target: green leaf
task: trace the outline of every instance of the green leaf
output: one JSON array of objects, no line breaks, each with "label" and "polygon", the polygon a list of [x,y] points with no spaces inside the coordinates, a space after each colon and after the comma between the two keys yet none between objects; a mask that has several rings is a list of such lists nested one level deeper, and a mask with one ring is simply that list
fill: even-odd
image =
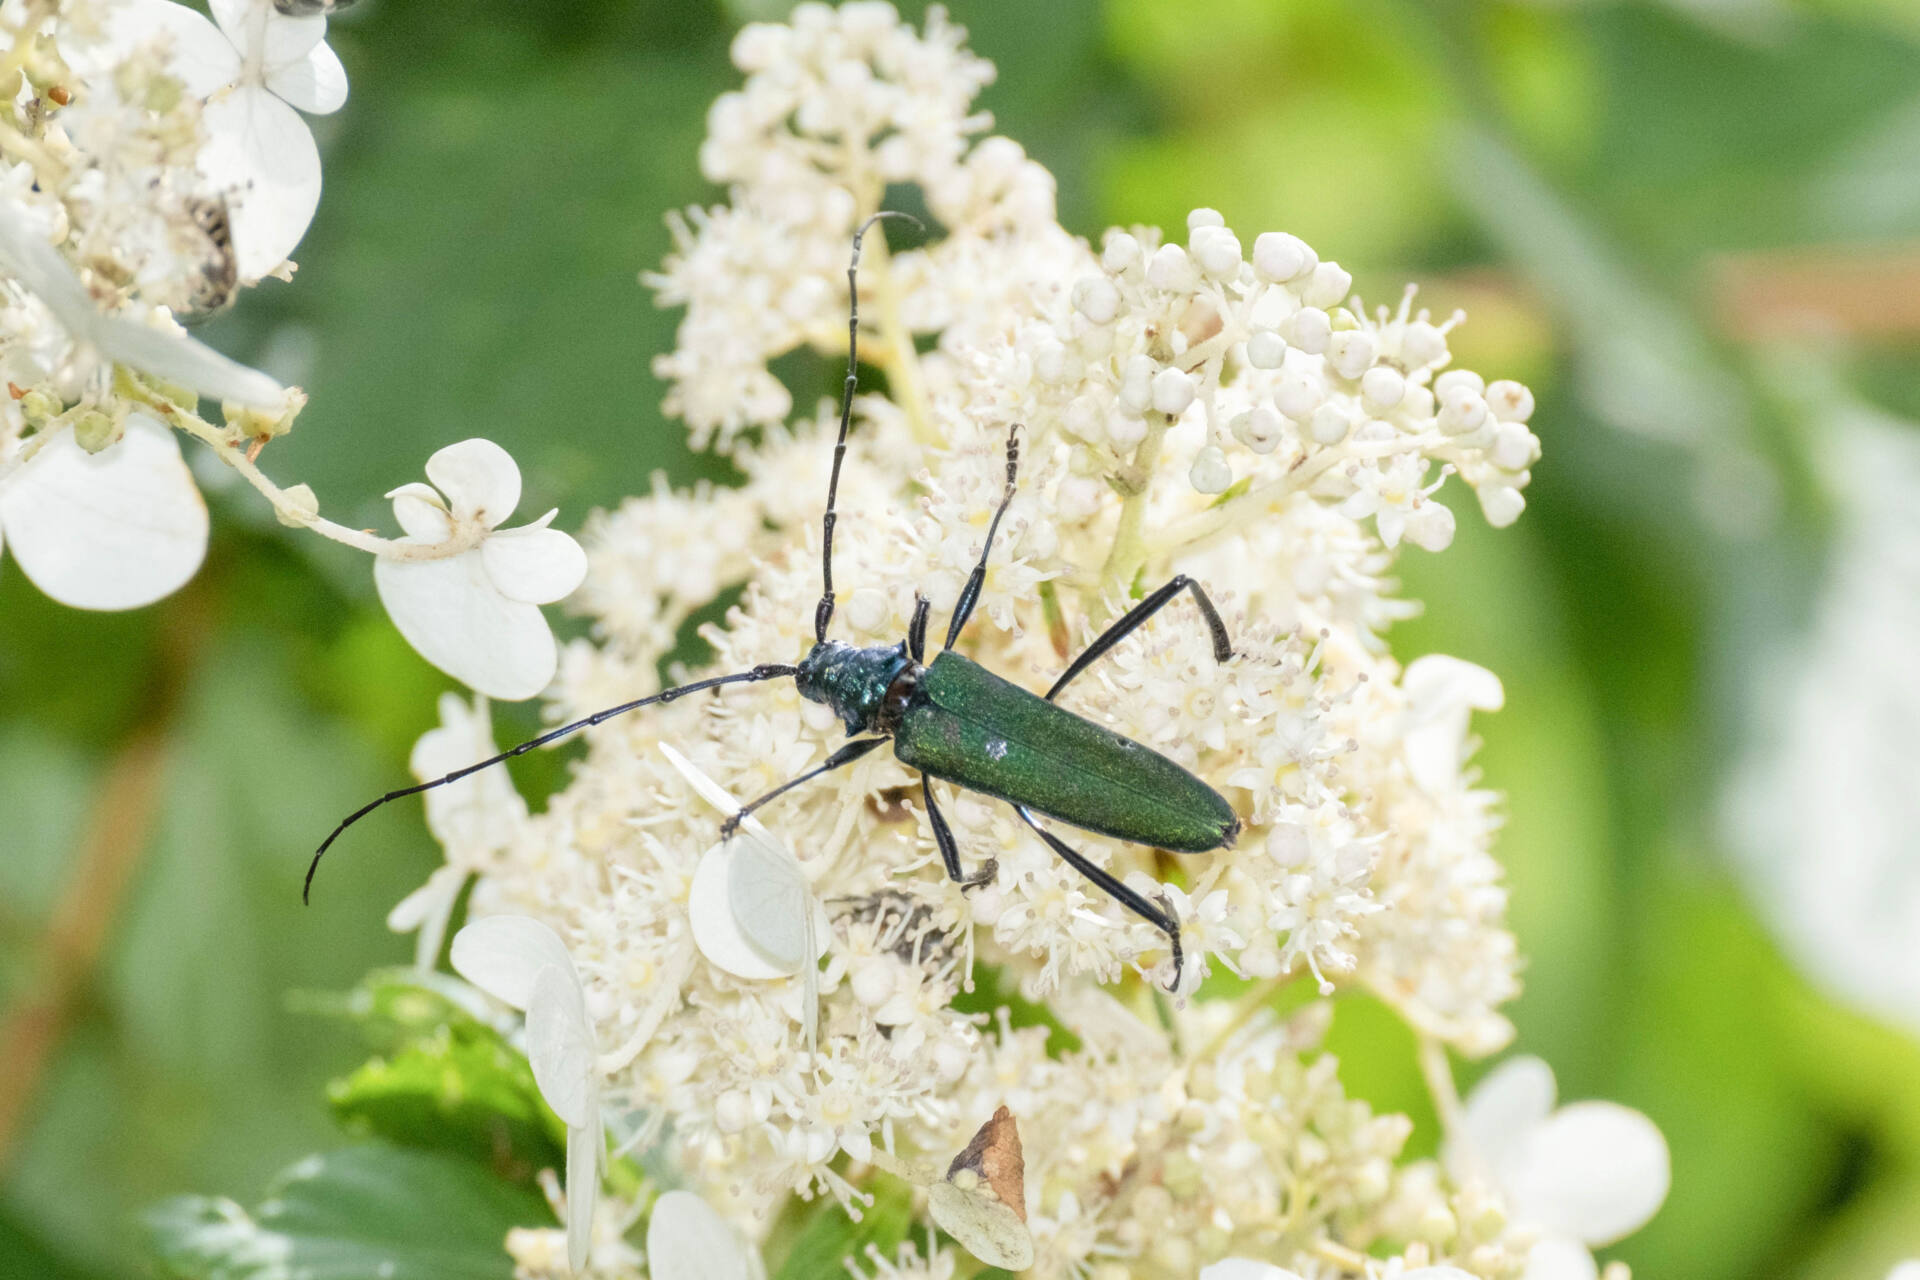
[{"label": "green leaf", "polygon": [[912,1193],[906,1183],[894,1177],[877,1178],[867,1189],[874,1195],[874,1203],[864,1210],[860,1222],[853,1222],[834,1200],[818,1201],[774,1280],[808,1280],[843,1274],[842,1260],[850,1257],[864,1262],[869,1245],[889,1256],[897,1249],[912,1224]]},{"label": "green leaf", "polygon": [[564,1166],[565,1134],[543,1102],[525,1059],[493,1035],[477,1038],[446,1028],[389,1058],[375,1058],[328,1087],[328,1100],[338,1120],[351,1131],[374,1134],[403,1146],[441,1150],[488,1164],[502,1177],[526,1182],[540,1169]]},{"label": "green leaf", "polygon": [[149,1211],[145,1223],[160,1275],[178,1280],[397,1280],[508,1280],[514,1270],[503,1241],[512,1226],[550,1220],[541,1199],[493,1178],[471,1163],[439,1155],[371,1145],[310,1157],[297,1163],[273,1180],[260,1207],[251,1213],[230,1201],[202,1196],[176,1197]]},{"label": "green leaf", "polygon": [[566,1128],[545,1105],[524,1055],[470,1010],[471,992],[447,977],[410,970],[376,971],[342,1000],[334,1002],[331,1010],[356,1021],[372,1043],[386,1052],[329,1085],[327,1097],[337,1119],[351,1131],[375,1135],[402,1146],[440,1150],[485,1163],[503,1178],[526,1182],[540,1169],[564,1166]]}]

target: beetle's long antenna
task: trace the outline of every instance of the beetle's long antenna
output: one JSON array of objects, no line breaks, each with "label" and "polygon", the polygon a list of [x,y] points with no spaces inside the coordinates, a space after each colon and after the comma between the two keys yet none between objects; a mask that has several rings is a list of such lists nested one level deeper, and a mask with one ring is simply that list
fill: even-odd
[{"label": "beetle's long antenna", "polygon": [[341,834],[360,819],[387,803],[448,784],[557,740],[579,730],[597,725],[626,712],[657,703],[668,702],[689,694],[733,683],[757,682],[793,676],[799,668],[784,664],[762,664],[746,672],[705,679],[669,689],[656,694],[599,711],[585,718],[556,728],[489,758],[434,779],[390,792],[366,804],[341,821],[314,853],[303,884],[303,903],[307,902],[312,882],[322,857]]},{"label": "beetle's long antenna", "polygon": [[910,222],[924,232],[924,225],[913,215],[901,211],[882,210],[869,217],[854,234],[850,260],[847,272],[850,302],[849,315],[849,350],[847,371],[844,381],[837,442],[834,450],[823,532],[823,592],[816,609],[816,640],[824,642],[834,610],[834,592],[832,582],[832,550],[836,513],[837,488],[846,449],[851,417],[851,404],[857,381],[857,271],[863,238],[874,223],[887,218],[897,218]]}]

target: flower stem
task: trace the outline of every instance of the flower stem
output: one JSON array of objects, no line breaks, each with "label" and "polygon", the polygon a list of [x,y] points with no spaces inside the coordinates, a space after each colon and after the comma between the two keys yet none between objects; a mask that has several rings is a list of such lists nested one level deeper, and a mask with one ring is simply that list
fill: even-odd
[{"label": "flower stem", "polygon": [[393,560],[426,561],[447,558],[474,549],[485,536],[483,527],[459,532],[439,544],[422,544],[383,538],[366,531],[349,528],[320,516],[305,502],[267,477],[247,454],[229,439],[229,430],[216,427],[141,383],[137,377],[123,376],[117,379],[119,387],[174,427],[202,442],[268,499],[281,523],[306,529],[366,553]]},{"label": "flower stem", "polygon": [[1121,479],[1128,489],[1116,528],[1114,540],[1095,587],[1103,599],[1088,601],[1090,613],[1103,617],[1105,595],[1117,590],[1124,593],[1147,561],[1149,553],[1144,534],[1146,511],[1162,441],[1171,423],[1164,414],[1149,413],[1147,434],[1137,447],[1131,462],[1123,471]]},{"label": "flower stem", "polygon": [[1464,1111],[1444,1045],[1431,1035],[1420,1034],[1418,1048],[1418,1061],[1441,1123],[1444,1138],[1455,1138],[1463,1129]]}]

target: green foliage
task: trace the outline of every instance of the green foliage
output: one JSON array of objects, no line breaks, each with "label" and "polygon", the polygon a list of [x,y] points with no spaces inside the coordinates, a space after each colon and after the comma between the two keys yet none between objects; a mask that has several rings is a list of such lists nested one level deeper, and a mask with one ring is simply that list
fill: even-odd
[{"label": "green foliage", "polygon": [[506,1179],[528,1183],[540,1169],[564,1167],[566,1130],[542,1100],[526,1058],[451,994],[407,971],[374,974],[346,1000],[347,1010],[377,1040],[389,1043],[385,1056],[372,1059],[328,1086],[327,1098],[336,1118],[351,1132],[372,1134],[401,1146],[446,1151],[484,1164]]},{"label": "green foliage", "polygon": [[539,1197],[504,1184],[469,1163],[438,1154],[367,1145],[305,1158],[274,1179],[259,1207],[249,1213],[230,1201],[198,1196],[172,1198],[153,1209],[145,1218],[150,1244],[162,1275],[172,1280],[428,1280],[508,1280],[514,1270],[502,1243],[510,1227],[542,1220],[546,1213]]}]

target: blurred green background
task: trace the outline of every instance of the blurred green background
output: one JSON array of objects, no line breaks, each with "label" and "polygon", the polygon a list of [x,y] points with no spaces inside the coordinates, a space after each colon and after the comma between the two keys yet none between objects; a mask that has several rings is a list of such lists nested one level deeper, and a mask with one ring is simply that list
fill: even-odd
[{"label": "blurred green background", "polygon": [[[1062,220],[1082,235],[1136,220],[1179,230],[1190,205],[1217,206],[1242,236],[1285,227],[1350,267],[1369,300],[1391,302],[1410,278],[1436,312],[1469,309],[1455,346],[1466,366],[1531,383],[1546,452],[1519,525],[1496,534],[1467,509],[1449,554],[1408,553],[1401,576],[1427,612],[1391,633],[1401,658],[1445,650],[1490,666],[1506,680],[1508,709],[1479,720],[1487,779],[1508,794],[1512,921],[1529,961],[1516,1046],[1554,1064],[1566,1097],[1613,1097],[1652,1115],[1673,1145],[1674,1190],[1661,1216],[1616,1251],[1644,1277],[1878,1277],[1920,1248],[1920,1006],[1871,1016],[1790,964],[1745,888],[1724,815],[1727,780],[1782,689],[1763,680],[1759,655],[1793,643],[1814,617],[1849,500],[1829,474],[1837,415],[1875,406],[1912,439],[1920,373],[1920,6],[1909,0],[1688,0],[1632,4],[1222,0],[961,0],[950,9],[1001,72],[983,105],[1059,179]],[[82,615],[51,604],[0,563],[0,1274],[76,1278],[140,1274],[137,1209],[188,1189],[252,1200],[269,1174],[305,1152],[338,1144],[320,1088],[361,1056],[355,1035],[286,1007],[290,989],[336,990],[410,950],[381,920],[435,862],[418,808],[393,813],[353,844],[310,911],[297,902],[307,851],[337,815],[398,779],[446,681],[405,648],[378,608],[363,558],[275,526],[254,495],[206,475],[216,531],[206,570],[179,596],[133,615]],[[783,4],[367,0],[332,29],[354,96],[340,115],[318,120],[328,186],[293,288],[267,284],[207,336],[314,392],[296,432],[263,455],[270,474],[312,484],[336,520],[384,527],[383,490],[416,477],[433,449],[476,433],[501,441],[527,469],[525,512],[561,506],[563,527],[645,485],[650,471],[717,475],[661,417],[648,359],[671,344],[674,323],[635,281],[666,249],[665,210],[717,198],[694,167],[707,104],[736,81],[725,52],[734,25]],[[1349,1087],[1433,1129],[1407,1037],[1378,1006],[1346,1000],[1333,1033]],[[529,791],[553,786],[565,765],[547,758],[518,771]],[[522,706],[500,711],[503,741],[536,723]]]}]

